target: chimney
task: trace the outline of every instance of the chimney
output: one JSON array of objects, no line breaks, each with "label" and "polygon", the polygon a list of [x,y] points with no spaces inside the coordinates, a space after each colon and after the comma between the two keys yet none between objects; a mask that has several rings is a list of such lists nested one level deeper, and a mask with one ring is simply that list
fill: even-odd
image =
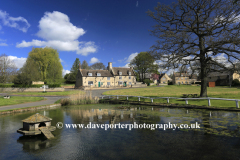
[{"label": "chimney", "polygon": [[112,69],[112,62],[108,62],[108,70],[111,71]]}]

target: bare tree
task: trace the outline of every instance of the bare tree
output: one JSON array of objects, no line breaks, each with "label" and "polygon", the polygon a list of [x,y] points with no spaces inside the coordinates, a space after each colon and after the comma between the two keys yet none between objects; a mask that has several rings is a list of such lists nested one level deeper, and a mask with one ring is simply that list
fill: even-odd
[{"label": "bare tree", "polygon": [[101,70],[99,69],[105,70],[106,68],[106,67],[103,63],[99,62],[95,63],[90,66],[90,69],[97,70]]},{"label": "bare tree", "polygon": [[207,97],[207,69],[211,67],[211,65],[215,65],[221,68],[228,69],[227,67],[214,58],[220,54],[224,54],[228,62],[233,65],[235,60],[239,60],[240,50],[240,16],[240,7],[236,4],[231,3],[229,0],[178,0],[178,2],[174,3],[170,6],[159,3],[157,7],[154,8],[155,12],[148,11],[148,15],[154,19],[157,23],[152,31],[152,35],[153,35],[159,38],[156,45],[153,45],[151,53],[156,59],[165,62],[165,67],[169,69],[172,68],[177,68],[182,64],[188,65],[192,62],[197,60],[200,62],[201,82],[201,88],[200,97]]},{"label": "bare tree", "polygon": [[16,73],[17,69],[14,63],[6,54],[2,54],[1,56],[0,54],[0,83],[5,84],[7,82],[12,82],[13,78],[13,77]]}]

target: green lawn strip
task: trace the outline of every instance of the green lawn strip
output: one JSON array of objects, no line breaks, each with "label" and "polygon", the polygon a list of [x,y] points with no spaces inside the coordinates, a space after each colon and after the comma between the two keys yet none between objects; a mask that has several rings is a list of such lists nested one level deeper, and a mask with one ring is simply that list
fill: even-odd
[{"label": "green lawn strip", "polygon": [[[198,86],[188,86],[182,85],[178,86],[174,85],[169,85],[171,86],[160,87],[140,88],[136,88],[127,90],[123,90],[109,91],[102,93],[105,95],[129,95],[136,96],[153,97],[151,98],[160,97],[176,97],[181,98],[183,93],[184,94],[198,94],[199,96],[200,91],[200,87]],[[208,96],[214,98],[239,99],[240,99],[240,89],[234,88],[226,88],[216,87],[214,88],[208,88]],[[211,100],[211,107],[229,108],[233,108],[236,109],[235,101],[213,100]],[[206,100],[188,100],[188,105],[208,106],[208,101]],[[173,104],[185,105],[185,100],[173,99],[169,99],[170,103]],[[156,103],[167,103],[167,99],[154,99],[153,102]],[[138,97],[129,97],[129,101],[138,101]],[[151,99],[146,99],[140,98],[142,103],[143,102],[151,102]],[[126,97],[122,98],[126,100]]]},{"label": "green lawn strip", "polygon": [[46,93],[40,92],[16,92],[10,93],[8,92],[9,94],[14,95],[22,95],[37,96],[67,96],[72,94],[76,94],[80,92],[81,94],[85,93],[83,91],[75,90],[74,91],[70,91],[56,92],[44,92]]},{"label": "green lawn strip", "polygon": [[44,100],[44,97],[25,97],[11,96],[11,98],[9,99],[4,99],[3,96],[0,96],[0,106],[3,106],[12,105],[26,103],[30,102],[34,102]]},{"label": "green lawn strip", "polygon": [[20,108],[16,108],[5,110],[0,110],[0,112],[13,111],[25,109],[27,109],[39,107],[48,106],[56,104],[60,104],[59,103],[55,103],[57,102],[57,100],[54,104],[41,105],[37,106],[27,107]]}]

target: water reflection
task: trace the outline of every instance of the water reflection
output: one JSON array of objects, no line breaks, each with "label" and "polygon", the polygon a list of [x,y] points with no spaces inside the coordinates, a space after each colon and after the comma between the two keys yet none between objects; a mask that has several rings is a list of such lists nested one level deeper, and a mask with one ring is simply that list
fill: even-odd
[{"label": "water reflection", "polygon": [[46,139],[44,136],[22,136],[18,138],[17,142],[23,145],[23,147],[22,147],[24,151],[29,151],[43,149],[50,147],[51,143],[51,141]]},{"label": "water reflection", "polygon": [[97,124],[132,124],[134,123],[141,124],[145,123],[150,124],[161,124],[166,123],[185,124],[200,123],[201,129],[186,129],[168,130],[164,131],[161,129],[152,130],[148,129],[133,129],[130,131],[127,129],[109,129],[106,131],[103,129],[58,129],[53,132],[55,139],[51,140],[47,140],[44,136],[28,137],[22,136],[15,131],[22,126],[21,120],[35,113],[24,113],[13,115],[8,115],[0,116],[0,159],[187,159],[238,159],[240,156],[240,143],[239,139],[240,135],[239,131],[240,121],[240,117],[238,112],[229,112],[191,109],[166,108],[148,107],[141,106],[133,107],[127,106],[89,105],[87,106],[78,106],[64,107],[52,110],[38,111],[40,113],[52,118],[52,126],[58,122],[79,124],[89,124],[89,122]]}]

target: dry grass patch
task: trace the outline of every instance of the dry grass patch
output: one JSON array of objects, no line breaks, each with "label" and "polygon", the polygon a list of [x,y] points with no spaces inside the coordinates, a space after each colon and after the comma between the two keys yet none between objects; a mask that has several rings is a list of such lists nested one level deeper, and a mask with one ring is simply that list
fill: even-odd
[{"label": "dry grass patch", "polygon": [[73,105],[88,104],[93,104],[98,103],[99,99],[98,97],[92,97],[92,92],[81,92],[83,91],[79,92],[75,94],[70,95],[70,97],[68,98],[62,99],[60,103],[63,105]]}]

